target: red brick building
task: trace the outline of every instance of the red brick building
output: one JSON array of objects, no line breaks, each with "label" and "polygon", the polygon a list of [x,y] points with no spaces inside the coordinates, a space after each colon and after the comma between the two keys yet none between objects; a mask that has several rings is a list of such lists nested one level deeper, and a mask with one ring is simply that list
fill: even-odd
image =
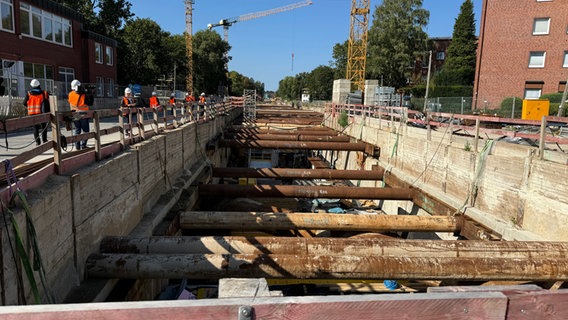
[{"label": "red brick building", "polygon": [[30,79],[36,78],[41,81],[42,87],[59,96],[65,96],[70,89],[70,82],[74,79],[97,85],[97,97],[114,97],[117,76],[116,57],[117,41],[83,29],[83,17],[75,11],[49,0],[0,0],[0,44],[0,75],[4,80],[5,91],[11,90],[13,96],[22,96],[29,88]]},{"label": "red brick building", "polygon": [[498,109],[503,98],[516,96],[525,99],[537,99],[543,94],[563,92],[568,76],[568,3],[564,0],[483,0],[474,89],[474,108]]}]

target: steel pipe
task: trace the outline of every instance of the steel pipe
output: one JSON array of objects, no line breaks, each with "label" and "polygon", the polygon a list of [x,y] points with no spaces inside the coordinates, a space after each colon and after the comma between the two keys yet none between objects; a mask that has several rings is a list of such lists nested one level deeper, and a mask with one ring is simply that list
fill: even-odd
[{"label": "steel pipe", "polygon": [[442,280],[446,279],[482,281],[492,280],[529,281],[568,281],[568,260],[552,258],[468,258],[376,256],[328,255],[253,255],[249,254],[223,255],[195,254],[180,255],[120,254],[93,254],[86,261],[86,277],[119,278],[137,279],[145,278],[180,279],[217,279],[230,277],[245,278],[262,278],[339,279],[405,279]]},{"label": "steel pipe", "polygon": [[415,194],[416,190],[411,188],[386,188],[358,187],[356,188],[344,186],[307,186],[285,185],[238,185],[216,184],[204,184],[199,186],[199,196],[206,196],[237,197],[276,197],[309,198],[372,199],[391,200],[412,200]]},{"label": "steel pipe", "polygon": [[351,137],[347,136],[330,136],[322,135],[300,134],[286,134],[288,135],[280,134],[226,134],[224,138],[243,140],[264,140],[287,141],[310,141],[333,142],[350,142]]},{"label": "steel pipe", "polygon": [[231,177],[236,178],[240,177],[253,178],[267,178],[284,179],[288,178],[297,179],[326,179],[330,180],[334,179],[357,180],[383,180],[384,169],[376,170],[346,170],[324,169],[300,169],[278,168],[263,168],[259,169],[251,168],[213,168],[212,172],[212,176],[217,177]]},{"label": "steel pipe", "polygon": [[312,149],[317,150],[329,150],[352,151],[358,151],[365,152],[367,144],[363,143],[330,142],[302,142],[259,140],[255,141],[247,140],[235,140],[221,139],[219,145],[222,147],[248,148],[261,149],[299,149],[308,150]]},{"label": "steel pipe", "polygon": [[174,237],[105,237],[101,242],[100,253],[171,254],[268,254],[291,255],[316,255],[395,256],[405,257],[488,258],[527,259],[533,258],[568,259],[568,242],[505,241],[458,240],[454,241],[428,240],[409,240],[374,238],[303,238],[281,237],[248,237],[232,236],[200,237],[196,236]]},{"label": "steel pipe", "polygon": [[369,214],[334,214],[296,213],[242,212],[194,211],[188,211],[180,213],[180,227],[187,229],[220,229],[243,230],[287,230],[306,229],[342,231],[392,232],[458,232],[460,228],[460,219],[452,216],[421,216],[399,215]]}]

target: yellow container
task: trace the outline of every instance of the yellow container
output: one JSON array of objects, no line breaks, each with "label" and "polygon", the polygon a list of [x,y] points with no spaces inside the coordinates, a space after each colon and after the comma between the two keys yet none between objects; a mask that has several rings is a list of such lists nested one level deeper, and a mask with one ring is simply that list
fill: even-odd
[{"label": "yellow container", "polygon": [[549,110],[550,104],[549,100],[542,100],[523,100],[522,109],[522,120],[541,120],[543,116],[549,116]]}]

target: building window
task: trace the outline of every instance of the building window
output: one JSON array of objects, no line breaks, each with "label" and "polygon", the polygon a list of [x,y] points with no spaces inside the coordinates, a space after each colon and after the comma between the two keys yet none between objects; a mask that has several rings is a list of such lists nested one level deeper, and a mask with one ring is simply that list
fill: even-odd
[{"label": "building window", "polygon": [[543,85],[544,87],[544,82],[542,81],[529,81],[525,82],[525,90],[524,99],[539,99],[542,93]]},{"label": "building window", "polygon": [[63,67],[59,67],[58,69],[59,79],[65,89],[61,92],[68,92],[70,89],[70,85],[71,83],[75,78],[74,68]]},{"label": "building window", "polygon": [[529,63],[529,68],[543,68],[545,65],[545,59],[546,53],[542,51],[537,51],[539,52],[534,51],[536,52],[530,52]]},{"label": "building window", "polygon": [[440,52],[436,52],[436,60],[444,60],[445,58],[445,52],[441,51]]},{"label": "building window", "polygon": [[563,66],[564,68],[568,68],[568,51],[565,51],[564,53],[564,57]]},{"label": "building window", "polygon": [[12,0],[0,0],[0,15],[1,19],[0,30],[2,30],[14,32],[14,22],[13,7]]},{"label": "building window", "polygon": [[105,56],[106,64],[110,66],[114,65],[113,64],[113,48],[108,46],[106,46],[105,49]]},{"label": "building window", "polygon": [[95,43],[95,62],[99,64],[102,64],[103,62],[103,57],[102,44],[98,43]]},{"label": "building window", "polygon": [[24,80],[27,85],[33,78],[38,79],[43,89],[52,92],[54,92],[53,67],[48,65],[39,64],[24,62]]},{"label": "building window", "polygon": [[114,80],[110,78],[107,78],[106,81],[106,96],[109,97],[114,97]]},{"label": "building window", "polygon": [[533,35],[545,35],[549,34],[550,22],[550,18],[536,18],[534,19],[533,30]]},{"label": "building window", "polygon": [[99,97],[103,97],[104,93],[104,81],[102,77],[96,77],[96,96]]},{"label": "building window", "polygon": [[566,81],[561,81],[559,82],[558,91],[559,93],[563,93],[566,87]]},{"label": "building window", "polygon": [[72,46],[72,34],[71,21],[69,20],[32,6],[22,2],[20,4],[20,28],[22,34],[30,37],[70,47]]}]

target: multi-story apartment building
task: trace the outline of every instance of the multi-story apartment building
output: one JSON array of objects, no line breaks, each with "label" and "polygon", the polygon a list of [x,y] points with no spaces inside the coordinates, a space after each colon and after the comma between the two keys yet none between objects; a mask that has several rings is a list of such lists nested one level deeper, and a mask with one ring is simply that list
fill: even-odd
[{"label": "multi-story apartment building", "polygon": [[23,96],[28,88],[30,80],[36,78],[41,81],[42,87],[61,97],[70,90],[70,82],[75,79],[96,85],[98,97],[114,97],[117,76],[116,57],[117,41],[84,29],[82,15],[71,9],[49,0],[0,0],[0,61],[0,76],[2,80],[0,90],[7,94],[11,91],[12,96]]},{"label": "multi-story apartment building", "polygon": [[563,92],[568,78],[568,3],[564,0],[483,0],[474,89],[474,108],[485,108],[494,109],[499,108],[501,101],[507,97],[517,97],[525,99],[537,99],[543,94]]}]

